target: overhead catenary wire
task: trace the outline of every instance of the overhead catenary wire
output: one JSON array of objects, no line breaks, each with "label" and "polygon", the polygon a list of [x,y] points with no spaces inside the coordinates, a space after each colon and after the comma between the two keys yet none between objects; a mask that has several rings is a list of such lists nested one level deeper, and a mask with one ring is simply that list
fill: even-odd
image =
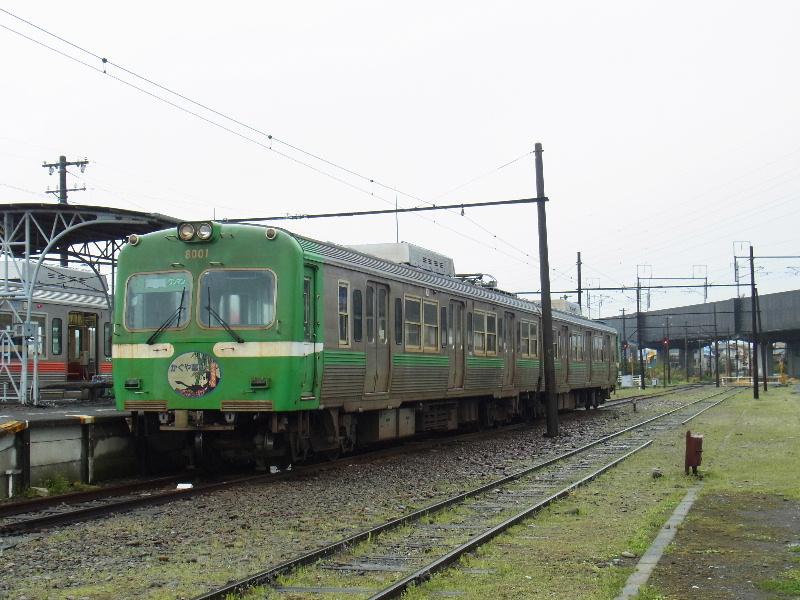
[{"label": "overhead catenary wire", "polygon": [[[278,143],[290,149],[370,184],[375,185],[410,199],[433,206],[435,201],[428,201],[350,169],[274,136],[221,112],[126,68],[102,56],[51,32],[0,7],[0,11],[53,38],[99,61],[102,68],[80,59],[2,24],[1,27],[30,41],[117,81],[207,123],[259,146],[320,174],[391,205],[396,203],[392,200],[380,197],[370,190],[314,166],[287,153],[274,148],[273,143]],[[259,136],[266,138],[266,142],[261,141],[212,119],[109,72],[107,67],[113,67],[135,78]],[[507,255],[526,264],[532,259],[530,254],[503,239],[475,221],[467,219],[475,226],[521,255],[526,258],[524,260],[512,255]],[[466,186],[488,175],[513,164],[534,152],[530,151],[438,196],[440,198]]]}]

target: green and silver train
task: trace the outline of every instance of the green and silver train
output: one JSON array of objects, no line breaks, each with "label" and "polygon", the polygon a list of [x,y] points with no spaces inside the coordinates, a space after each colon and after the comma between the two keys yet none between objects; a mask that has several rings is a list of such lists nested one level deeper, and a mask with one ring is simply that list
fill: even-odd
[{"label": "green and silver train", "polygon": [[[262,467],[280,460],[299,461],[312,454],[336,456],[355,447],[436,430],[450,430],[465,426],[489,426],[519,417],[543,415],[539,305],[501,291],[479,277],[456,276],[451,259],[408,244],[344,247],[309,239],[278,228],[220,222],[186,222],[173,229],[131,237],[119,254],[113,334],[114,388],[118,409],[135,412],[141,431],[181,434],[187,447],[220,457],[248,458]],[[599,406],[613,390],[617,376],[617,335],[614,329],[566,312],[553,313],[558,403],[561,409]]]}]

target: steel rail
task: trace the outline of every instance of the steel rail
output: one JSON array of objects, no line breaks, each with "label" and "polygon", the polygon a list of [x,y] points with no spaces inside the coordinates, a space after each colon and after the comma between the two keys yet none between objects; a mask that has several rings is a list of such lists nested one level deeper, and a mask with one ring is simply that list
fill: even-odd
[{"label": "steel rail", "polygon": [[[369,540],[377,536],[451,507],[464,501],[515,481],[535,471],[543,469],[628,433],[677,412],[726,392],[726,389],[710,396],[693,401],[606,436],[537,464],[439,502],[384,523],[270,568],[195,597],[191,600],[223,600],[240,595],[251,588],[270,584],[281,576]],[[593,473],[572,484],[571,487],[580,482],[598,475]],[[544,500],[550,503],[559,497],[560,492]],[[419,582],[424,576],[424,569],[416,574]],[[617,463],[611,463],[603,468],[606,470]]]},{"label": "steel rail", "polygon": [[571,492],[596,478],[626,459],[650,445],[652,440],[642,444],[633,450],[610,462],[595,471],[495,526],[481,534],[474,537],[451,551],[377,593],[371,596],[368,600],[385,600],[398,597],[410,587],[427,581],[432,575],[445,569],[457,561],[466,554],[487,543],[503,533],[511,527],[529,518],[557,500],[568,496]]}]

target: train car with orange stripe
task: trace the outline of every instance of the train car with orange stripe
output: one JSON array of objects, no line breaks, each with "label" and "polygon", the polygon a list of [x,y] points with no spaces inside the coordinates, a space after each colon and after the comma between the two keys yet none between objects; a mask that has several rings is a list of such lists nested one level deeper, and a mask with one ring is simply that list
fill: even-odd
[{"label": "train car with orange stripe", "polygon": [[[43,264],[38,267],[31,305],[25,298],[23,283],[11,277],[0,308],[0,396],[6,401],[34,402],[43,398],[63,395],[66,386],[80,392],[81,382],[88,384],[103,379],[111,381],[111,297],[106,276],[86,270]],[[24,389],[25,398],[19,397]]]}]

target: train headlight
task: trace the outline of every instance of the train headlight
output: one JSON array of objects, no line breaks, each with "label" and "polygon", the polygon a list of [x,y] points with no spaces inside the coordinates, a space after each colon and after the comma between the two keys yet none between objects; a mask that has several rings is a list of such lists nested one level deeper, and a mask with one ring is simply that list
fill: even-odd
[{"label": "train headlight", "polygon": [[202,222],[197,226],[196,230],[198,238],[202,240],[207,240],[211,238],[213,231],[213,225],[209,222]]},{"label": "train headlight", "polygon": [[178,236],[181,241],[189,241],[194,238],[196,233],[194,225],[191,223],[185,222],[178,225]]}]

